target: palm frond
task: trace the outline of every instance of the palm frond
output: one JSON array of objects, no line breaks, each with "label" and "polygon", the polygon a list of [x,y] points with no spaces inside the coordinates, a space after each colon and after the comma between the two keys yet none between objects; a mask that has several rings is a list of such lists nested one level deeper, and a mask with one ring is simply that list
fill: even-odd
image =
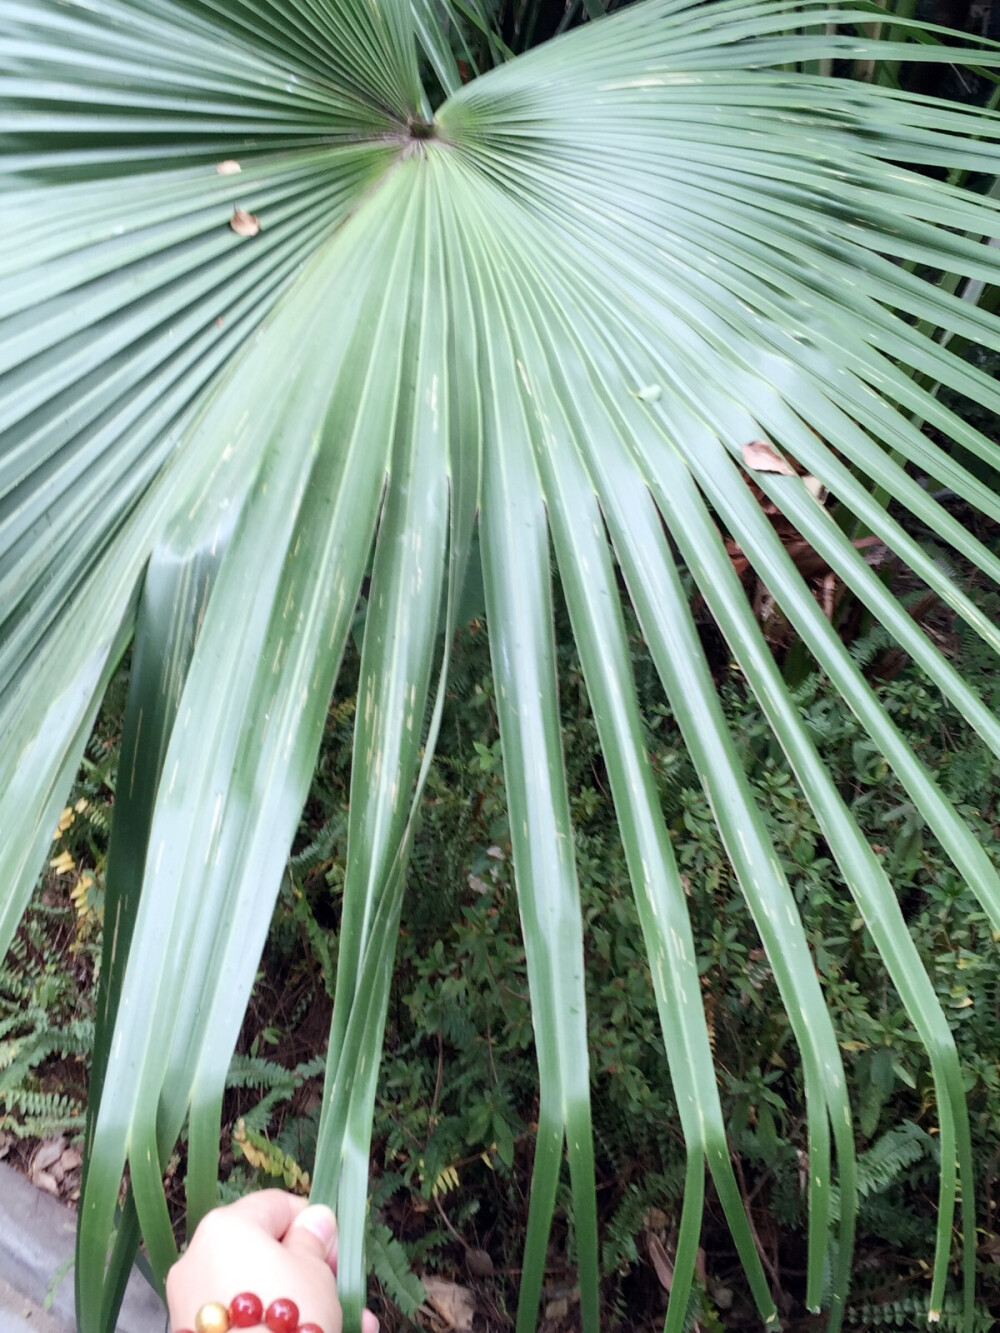
[{"label": "palm frond", "polygon": [[[444,696],[438,616],[453,628],[477,511],[512,832],[540,1067],[541,1110],[519,1329],[533,1327],[565,1147],[576,1213],[584,1328],[598,1327],[597,1252],[578,890],[558,719],[550,548],[565,596],[613,787],[689,1158],[668,1328],[684,1325],[709,1166],[764,1319],[775,1315],[729,1162],[684,895],[650,774],[619,602],[624,581],[781,989],[801,1053],[809,1101],[809,1303],[817,1306],[832,1263],[831,1328],[842,1318],[857,1200],[852,1124],[838,1047],[795,905],[724,721],[677,570],[679,552],[783,747],[930,1055],[941,1123],[941,1205],[930,1309],[941,1309],[959,1181],[964,1234],[974,1233],[968,1120],[954,1043],[885,875],[836,791],[745,600],[716,528],[723,523],[886,758],[999,929],[1000,881],[986,854],[883,711],[745,482],[751,477],[999,754],[1000,729],[972,688],[932,647],[797,476],[755,472],[743,449],[761,438],[807,470],[995,650],[1000,633],[898,517],[902,509],[994,583],[1000,561],[918,484],[925,472],[997,520],[996,495],[914,424],[922,420],[993,467],[996,445],[947,410],[925,386],[941,384],[1000,409],[1000,390],[948,347],[948,334],[1000,348],[997,317],[921,273],[991,284],[998,279],[999,202],[954,183],[965,173],[1000,174],[1000,116],[807,72],[814,62],[882,57],[1000,64],[997,50],[867,40],[868,9],[776,0],[647,0],[461,84],[443,7],[361,3],[0,0],[0,221],[10,244],[0,260],[0,736],[0,941],[11,938],[107,680],[136,625],[127,776],[113,830],[114,896],[122,928],[107,953],[78,1264],[81,1328],[97,1333],[111,1316],[140,1226],[160,1278],[176,1253],[159,1171],[189,1116],[192,1219],[213,1203],[221,1092],[364,574],[372,565],[356,727],[342,936],[315,1191],[341,1205],[341,1284],[348,1318],[359,1314],[371,1105],[409,843]],[[417,73],[419,44],[449,97],[433,119]],[[134,1188],[105,1266],[125,1164]],[[974,1246],[965,1245],[966,1321],[973,1317]]]}]

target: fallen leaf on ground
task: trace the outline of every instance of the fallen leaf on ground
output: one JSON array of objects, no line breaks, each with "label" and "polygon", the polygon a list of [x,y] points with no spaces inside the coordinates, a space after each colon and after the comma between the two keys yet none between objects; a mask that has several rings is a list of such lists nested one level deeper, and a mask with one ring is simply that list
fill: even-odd
[{"label": "fallen leaf on ground", "polygon": [[44,1191],[55,1197],[59,1197],[59,1185],[55,1178],[49,1172],[42,1170],[32,1172],[31,1179],[32,1183],[35,1187]]},{"label": "fallen leaf on ground", "polygon": [[671,1292],[673,1277],[673,1268],[663,1244],[653,1231],[646,1230],[645,1237],[649,1256],[660,1284],[667,1293]]},{"label": "fallen leaf on ground", "polygon": [[79,1148],[70,1147],[63,1152],[58,1164],[60,1169],[64,1175],[80,1168],[82,1164],[82,1154]]},{"label": "fallen leaf on ground", "polygon": [[472,1333],[475,1305],[472,1295],[467,1289],[445,1279],[436,1277],[426,1277],[422,1279],[428,1300],[434,1311],[444,1322],[449,1333]]},{"label": "fallen leaf on ground", "polygon": [[790,475],[795,475],[794,468],[768,442],[761,440],[754,440],[742,446],[742,458],[745,465],[752,470]]},{"label": "fallen leaf on ground", "polygon": [[45,1171],[52,1167],[61,1157],[66,1148],[66,1139],[61,1135],[42,1142],[37,1149],[32,1159],[30,1170],[32,1177],[37,1172]]}]

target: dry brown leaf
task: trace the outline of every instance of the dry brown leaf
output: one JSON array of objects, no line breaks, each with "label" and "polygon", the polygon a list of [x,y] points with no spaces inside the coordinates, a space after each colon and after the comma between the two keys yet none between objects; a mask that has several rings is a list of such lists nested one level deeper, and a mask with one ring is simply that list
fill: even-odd
[{"label": "dry brown leaf", "polygon": [[66,1139],[60,1135],[41,1143],[33,1156],[29,1173],[34,1176],[36,1172],[46,1171],[50,1168],[60,1159],[67,1147]]},{"label": "dry brown leaf", "polygon": [[491,1257],[486,1251],[476,1248],[471,1248],[466,1251],[466,1264],[469,1271],[473,1276],[481,1278],[491,1276],[494,1272],[494,1265]]},{"label": "dry brown leaf", "polygon": [[218,174],[223,175],[238,174],[242,169],[239,162],[231,159],[227,159],[219,162],[216,168]]},{"label": "dry brown leaf", "polygon": [[667,1293],[671,1292],[673,1277],[673,1268],[663,1244],[654,1232],[646,1230],[645,1237],[649,1256],[660,1284]]},{"label": "dry brown leaf", "polygon": [[472,1333],[475,1305],[473,1297],[467,1289],[445,1279],[437,1277],[424,1277],[422,1281],[430,1304],[437,1315],[444,1321],[449,1333]]},{"label": "dry brown leaf", "polygon": [[795,475],[794,468],[765,440],[754,440],[742,446],[742,458],[745,465],[752,470],[790,475]]},{"label": "dry brown leaf", "polygon": [[64,1173],[68,1173],[81,1167],[82,1163],[82,1153],[80,1149],[76,1147],[70,1147],[65,1150],[60,1159],[60,1167]]},{"label": "dry brown leaf", "polygon": [[262,228],[258,217],[244,210],[235,208],[229,223],[232,230],[239,236],[250,237],[257,235]]},{"label": "dry brown leaf", "polygon": [[35,1187],[44,1191],[56,1197],[59,1197],[59,1186],[54,1176],[47,1171],[43,1170],[32,1171],[31,1178],[32,1183]]}]

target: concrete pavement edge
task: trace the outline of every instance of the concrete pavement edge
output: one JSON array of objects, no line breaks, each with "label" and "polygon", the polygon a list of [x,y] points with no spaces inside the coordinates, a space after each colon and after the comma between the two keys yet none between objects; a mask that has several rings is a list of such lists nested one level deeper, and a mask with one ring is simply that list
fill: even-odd
[{"label": "concrete pavement edge", "polygon": [[[72,1262],[75,1240],[76,1212],[38,1189],[16,1171],[0,1161],[0,1333],[75,1333]],[[117,1333],[164,1333],[166,1322],[163,1303],[138,1272],[133,1272],[117,1326]],[[42,1308],[54,1279],[62,1273],[49,1311]]]}]

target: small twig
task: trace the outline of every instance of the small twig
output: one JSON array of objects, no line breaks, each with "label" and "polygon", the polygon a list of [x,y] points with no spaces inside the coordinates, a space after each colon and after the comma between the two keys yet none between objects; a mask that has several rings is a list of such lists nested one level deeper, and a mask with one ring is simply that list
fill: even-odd
[{"label": "small twig", "polygon": [[734,1164],[744,1208],[754,1244],[763,1265],[772,1281],[776,1295],[787,1309],[788,1299],[783,1289],[776,1264],[766,1252],[757,1230],[750,1207],[745,1178],[740,1157],[737,1153],[731,1152],[731,1158]]},{"label": "small twig", "polygon": [[434,1119],[443,1088],[443,1035],[440,1027],[437,1033],[438,1056],[437,1061],[437,1072],[435,1089],[430,1110],[430,1118]]},{"label": "small twig", "polygon": [[490,1024],[487,1021],[486,1028],[486,1041],[489,1064],[494,1086],[499,1086],[500,1081],[498,1077],[492,1053],[492,1037]]},{"label": "small twig", "polygon": [[447,1229],[460,1244],[467,1254],[471,1252],[472,1248],[461,1234],[457,1230],[451,1222],[444,1209],[438,1196],[434,1195],[432,1198],[438,1212]]}]

